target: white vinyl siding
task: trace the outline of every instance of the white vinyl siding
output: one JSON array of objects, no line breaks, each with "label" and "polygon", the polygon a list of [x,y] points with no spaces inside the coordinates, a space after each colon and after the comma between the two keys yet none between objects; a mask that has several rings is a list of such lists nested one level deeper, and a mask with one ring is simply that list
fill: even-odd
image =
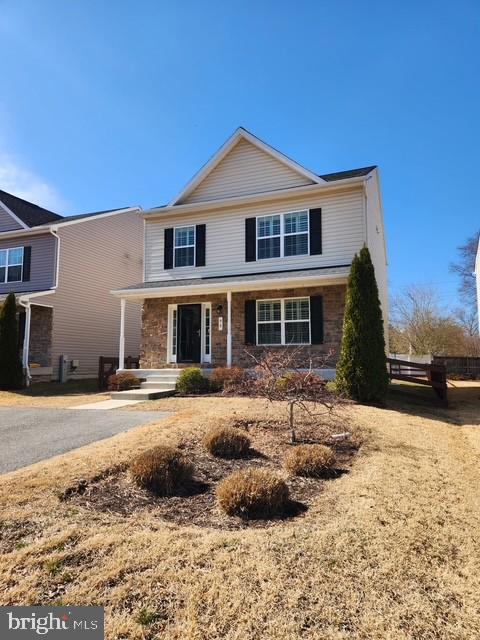
[{"label": "white vinyl siding", "polygon": [[[60,356],[65,353],[72,359],[79,359],[79,366],[74,375],[96,377],[98,369],[98,359],[101,354],[108,357],[118,355],[120,322],[120,300],[111,294],[111,290],[122,288],[130,284],[142,281],[142,239],[143,221],[137,212],[130,212],[59,227],[58,233],[61,239],[59,285],[54,295],[45,298],[45,302],[54,307],[53,316],[52,362],[56,376]],[[142,305],[128,301],[126,305],[125,328],[125,356],[139,356]]]},{"label": "white vinyl siding", "polygon": [[[31,251],[30,280],[16,283],[14,288],[15,292],[34,291],[38,291],[51,288],[54,284],[55,276],[55,267],[56,241],[52,234],[47,233],[45,234],[35,234],[22,236],[22,238],[6,238],[2,239],[0,233],[0,250],[11,248],[13,246],[31,246]],[[2,281],[0,284],[0,294],[9,293],[12,289],[11,285]]]},{"label": "white vinyl siding", "polygon": [[290,188],[314,183],[310,180],[246,140],[242,139],[236,144],[213,171],[187,196],[180,202],[184,203],[191,203],[264,192],[272,190]]},{"label": "white vinyl siding", "polygon": [[[146,281],[158,281],[185,278],[270,271],[350,264],[354,254],[360,250],[365,240],[364,209],[362,187],[357,187],[350,190],[322,195],[297,197],[275,202],[265,202],[221,209],[210,212],[205,211],[195,214],[169,215],[159,220],[146,220],[145,237]],[[323,251],[321,255],[298,255],[267,259],[250,262],[245,262],[245,219],[265,215],[274,215],[322,207],[322,241]],[[207,264],[203,267],[195,267],[164,271],[164,228],[206,223],[206,246]]]}]

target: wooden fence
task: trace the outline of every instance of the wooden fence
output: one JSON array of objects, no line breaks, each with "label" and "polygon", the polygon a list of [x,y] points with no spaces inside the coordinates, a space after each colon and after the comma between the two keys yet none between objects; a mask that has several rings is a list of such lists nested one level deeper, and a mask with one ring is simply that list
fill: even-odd
[{"label": "wooden fence", "polygon": [[447,375],[445,365],[434,363],[430,364],[424,363],[416,363],[409,361],[391,358],[387,358],[390,379],[400,380],[428,386],[430,386],[446,407],[448,405],[447,390]]},{"label": "wooden fence", "polygon": [[[119,366],[119,357],[109,357],[99,356],[98,381],[98,388],[102,391],[107,389],[109,376],[115,373]],[[129,356],[125,358],[125,369],[139,369],[139,357],[133,357]]]},{"label": "wooden fence", "polygon": [[446,366],[447,376],[463,377],[467,379],[480,379],[480,357],[470,357],[436,356],[432,359],[435,364],[442,364]]}]

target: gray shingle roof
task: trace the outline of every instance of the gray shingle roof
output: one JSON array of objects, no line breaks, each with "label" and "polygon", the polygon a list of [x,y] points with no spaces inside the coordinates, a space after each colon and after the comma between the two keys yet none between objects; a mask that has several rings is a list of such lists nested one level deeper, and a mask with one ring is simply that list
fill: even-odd
[{"label": "gray shingle roof", "polygon": [[291,270],[281,270],[266,272],[259,272],[243,274],[237,274],[221,276],[211,276],[200,278],[191,278],[145,282],[126,287],[123,291],[142,289],[167,288],[181,286],[187,287],[200,285],[238,283],[262,280],[274,280],[280,277],[285,279],[307,277],[317,275],[345,275],[346,271],[350,266],[350,264],[343,264],[330,267],[321,267]]},{"label": "gray shingle roof", "polygon": [[319,177],[328,182],[363,176],[367,175],[372,171],[378,167],[376,165],[371,166],[349,170],[332,173],[328,174],[320,175]]},{"label": "gray shingle roof", "polygon": [[25,224],[29,227],[33,227],[51,223],[63,219],[60,215],[45,209],[7,192],[0,190],[0,201]]}]

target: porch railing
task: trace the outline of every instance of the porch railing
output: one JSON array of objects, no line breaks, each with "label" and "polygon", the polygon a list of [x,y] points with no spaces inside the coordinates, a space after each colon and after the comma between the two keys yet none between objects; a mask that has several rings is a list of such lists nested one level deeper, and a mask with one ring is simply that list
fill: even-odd
[{"label": "porch railing", "polygon": [[[99,356],[98,379],[98,387],[100,391],[106,390],[108,386],[108,378],[115,373],[119,366],[119,357],[111,357]],[[139,369],[139,357],[129,356],[125,358],[125,369]]]}]

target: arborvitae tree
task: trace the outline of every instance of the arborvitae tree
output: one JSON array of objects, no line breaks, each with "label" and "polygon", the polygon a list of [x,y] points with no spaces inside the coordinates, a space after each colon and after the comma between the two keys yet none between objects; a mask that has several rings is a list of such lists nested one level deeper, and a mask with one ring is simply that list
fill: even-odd
[{"label": "arborvitae tree", "polygon": [[378,403],[384,399],[388,386],[383,319],[374,269],[368,248],[364,247],[353,259],[347,287],[341,352],[336,372],[336,383],[339,390],[357,401]]},{"label": "arborvitae tree", "polygon": [[16,314],[16,301],[14,293],[10,293],[7,297],[0,312],[0,389],[5,390],[20,389],[23,385],[23,368],[19,353],[18,340],[18,330]]}]

